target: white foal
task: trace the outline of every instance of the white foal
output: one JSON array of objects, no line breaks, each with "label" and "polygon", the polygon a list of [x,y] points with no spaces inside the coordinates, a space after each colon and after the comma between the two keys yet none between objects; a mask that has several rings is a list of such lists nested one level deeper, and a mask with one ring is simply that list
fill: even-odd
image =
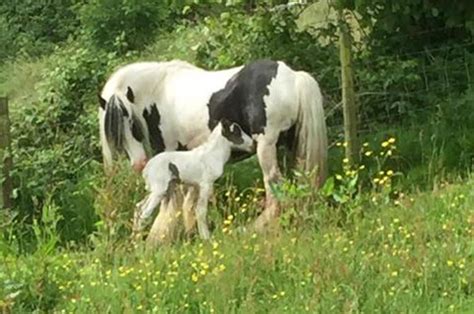
[{"label": "white foal", "polygon": [[223,173],[225,163],[229,160],[232,148],[245,151],[253,152],[254,148],[253,140],[243,131],[239,125],[223,119],[214,129],[206,142],[190,151],[174,151],[162,152],[151,159],[146,165],[143,171],[143,175],[149,195],[137,205],[134,223],[134,230],[138,231],[143,229],[145,220],[150,217],[157,205],[169,195],[176,182],[194,185],[199,187],[199,197],[195,208],[199,234],[204,239],[208,239],[210,235],[207,223],[207,209],[208,201],[213,189],[213,184]]}]

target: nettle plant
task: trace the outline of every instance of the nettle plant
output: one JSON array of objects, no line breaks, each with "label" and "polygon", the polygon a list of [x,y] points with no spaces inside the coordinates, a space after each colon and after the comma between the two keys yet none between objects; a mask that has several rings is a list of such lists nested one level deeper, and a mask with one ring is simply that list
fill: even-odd
[{"label": "nettle plant", "polygon": [[[390,137],[374,147],[367,142],[362,145],[360,151],[360,163],[356,164],[350,164],[347,158],[342,159],[341,173],[336,173],[333,177],[329,178],[322,190],[324,195],[332,197],[336,203],[344,204],[360,196],[362,191],[370,191],[374,202],[381,203],[379,202],[389,203],[398,193],[395,191],[393,183],[394,177],[398,176],[402,173],[396,172],[392,169],[396,155],[396,138]],[[340,149],[344,149],[347,144],[338,142],[335,146]]]},{"label": "nettle plant", "polygon": [[[372,145],[367,142],[362,145],[360,151],[360,164],[351,164],[347,158],[342,158],[340,170],[328,177],[324,185],[319,190],[315,190],[310,183],[314,173],[297,172],[290,178],[283,180],[280,184],[273,186],[273,191],[284,205],[283,215],[290,219],[283,219],[283,224],[292,224],[296,221],[305,221],[317,212],[321,213],[322,207],[339,208],[344,217],[349,217],[354,214],[362,211],[367,204],[379,205],[384,204],[399,205],[399,200],[403,195],[396,190],[396,179],[401,176],[401,172],[393,170],[397,156],[396,138],[391,137]],[[346,143],[340,142],[335,145],[343,157]]]},{"label": "nettle plant", "polygon": [[[369,199],[374,205],[381,204],[393,204],[398,205],[398,198],[402,195],[396,190],[395,183],[396,178],[401,176],[401,172],[394,170],[395,162],[397,158],[396,153],[397,152],[396,141],[395,137],[391,137],[373,145],[366,142],[362,144],[360,151],[360,163],[351,165],[347,158],[342,159],[342,172],[334,175],[335,181],[331,187],[331,183],[322,190],[326,197],[332,197],[337,204],[343,204],[365,200],[369,195]],[[346,143],[337,143],[336,146],[340,149],[345,149]]]}]

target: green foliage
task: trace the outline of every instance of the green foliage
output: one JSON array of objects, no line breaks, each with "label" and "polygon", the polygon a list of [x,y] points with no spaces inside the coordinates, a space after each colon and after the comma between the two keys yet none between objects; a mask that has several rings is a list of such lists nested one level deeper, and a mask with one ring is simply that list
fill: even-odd
[{"label": "green foliage", "polygon": [[44,1],[37,1],[25,0],[21,1],[11,0],[5,0],[0,5],[0,27],[2,31],[0,35],[0,44],[3,48],[0,51],[0,60],[13,55],[20,53],[32,56],[38,56],[51,51],[55,44],[63,41],[69,37],[75,30],[78,25],[78,21],[75,8],[82,0]]},{"label": "green foliage", "polygon": [[[414,0],[392,1],[379,0],[375,1],[356,0],[354,1],[347,1],[344,5],[348,7],[354,7],[363,17],[361,22],[371,27],[373,33],[371,36],[380,52],[393,53],[393,48],[397,51],[408,51],[419,50],[424,47],[447,42],[466,39],[474,32],[472,21],[474,16],[474,6],[472,1],[466,0],[457,2],[455,6],[445,1],[432,1]],[[447,28],[447,30],[429,33],[425,30]],[[424,36],[417,36],[419,32],[425,32]]]},{"label": "green foliage", "polygon": [[308,33],[296,31],[295,15],[287,10],[272,12],[263,9],[257,10],[250,16],[241,10],[234,9],[223,13],[216,17],[207,17],[200,27],[202,39],[198,44],[191,48],[197,52],[196,60],[199,64],[208,68],[220,68],[239,65],[250,60],[265,58],[271,58],[285,61],[297,68],[314,69],[322,69],[332,62],[337,63],[337,56],[332,49],[322,49],[311,37]]},{"label": "green foliage", "polygon": [[90,232],[94,217],[92,204],[94,196],[93,189],[96,174],[99,169],[100,154],[97,130],[97,115],[96,92],[105,79],[105,73],[112,69],[115,61],[115,55],[78,44],[62,50],[57,49],[55,57],[50,59],[41,81],[36,87],[40,96],[34,103],[13,105],[12,116],[13,157],[16,166],[12,173],[16,188],[14,194],[16,206],[21,209],[21,216],[35,215],[44,202],[46,190],[50,193],[55,204],[62,209],[61,215],[65,217],[64,227],[69,239],[79,239]]},{"label": "green foliage", "polygon": [[109,51],[124,52],[143,48],[157,31],[166,27],[165,21],[169,14],[168,1],[156,0],[123,0],[119,1],[113,0],[93,0],[82,6],[80,10],[80,18],[84,32],[90,37],[97,47]]},{"label": "green foliage", "polygon": [[[384,312],[468,312],[473,305],[474,281],[474,248],[472,244],[472,221],[470,204],[474,203],[473,183],[470,181],[461,185],[448,186],[440,192],[408,195],[399,205],[376,205],[367,200],[363,214],[342,225],[334,219],[334,211],[320,203],[312,215],[321,219],[305,220],[305,208],[295,213],[301,223],[288,225],[275,237],[238,233],[239,219],[246,214],[239,212],[224,221],[222,231],[216,230],[210,242],[182,242],[151,252],[144,251],[141,246],[133,247],[126,238],[115,244],[114,254],[107,254],[102,247],[92,251],[60,251],[46,255],[35,254],[15,256],[9,255],[3,256],[0,264],[0,306],[12,312],[31,312],[37,310],[48,312],[124,312],[182,312],[186,313],[207,312],[223,313],[274,312],[323,312],[330,307],[333,311]],[[235,201],[241,208],[253,206],[246,198]]]}]

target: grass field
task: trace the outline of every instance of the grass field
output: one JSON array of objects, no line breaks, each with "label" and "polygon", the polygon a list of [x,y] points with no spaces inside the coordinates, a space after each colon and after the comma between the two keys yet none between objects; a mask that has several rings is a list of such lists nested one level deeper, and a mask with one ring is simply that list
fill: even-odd
[{"label": "grass field", "polygon": [[[471,313],[474,306],[474,209],[474,180],[457,184],[444,184],[433,192],[405,195],[396,203],[380,203],[375,196],[369,195],[362,201],[341,206],[329,206],[316,202],[313,207],[296,210],[295,205],[304,203],[287,204],[290,214],[283,217],[281,228],[270,235],[242,234],[238,230],[257,205],[251,197],[231,196],[235,214],[215,223],[217,227],[210,242],[184,241],[152,251],[146,251],[142,244],[131,244],[126,237],[107,242],[99,233],[94,251],[73,245],[68,248],[55,248],[55,235],[46,225],[36,231],[40,244],[34,254],[16,254],[15,241],[2,244],[0,270],[0,307],[4,312],[131,313],[151,312],[162,313],[344,313],[355,312],[374,313]],[[54,225],[54,207],[44,213],[50,217],[49,222]]]}]

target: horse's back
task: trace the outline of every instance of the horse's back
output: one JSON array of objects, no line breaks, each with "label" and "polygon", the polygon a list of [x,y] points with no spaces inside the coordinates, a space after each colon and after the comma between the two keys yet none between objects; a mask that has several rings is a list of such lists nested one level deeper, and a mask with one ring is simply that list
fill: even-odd
[{"label": "horse's back", "polygon": [[209,104],[211,127],[223,118],[239,123],[248,134],[261,134],[267,132],[269,128],[273,129],[278,133],[289,128],[295,121],[298,113],[297,92],[295,85],[295,72],[283,62],[264,59],[253,62],[244,67],[230,79],[226,83],[225,87],[212,95]]}]

